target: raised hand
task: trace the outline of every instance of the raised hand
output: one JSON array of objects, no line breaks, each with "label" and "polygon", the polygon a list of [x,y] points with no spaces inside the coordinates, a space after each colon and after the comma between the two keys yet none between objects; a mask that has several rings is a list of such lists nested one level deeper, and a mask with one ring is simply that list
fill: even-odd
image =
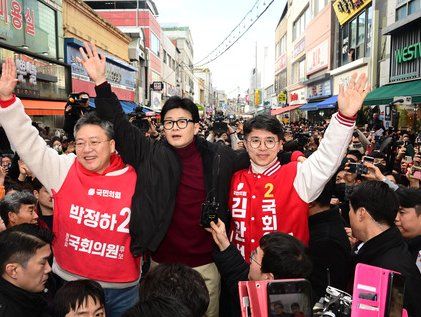
[{"label": "raised hand", "polygon": [[355,116],[362,106],[364,100],[371,89],[370,85],[367,84],[367,77],[365,73],[363,73],[357,78],[357,74],[358,73],[354,72],[349,83],[347,87],[344,87],[342,84],[339,88],[338,104],[338,108],[339,112],[346,116],[351,117]]},{"label": "raised hand", "polygon": [[14,62],[12,58],[7,58],[5,62],[5,63],[2,64],[2,74],[0,80],[0,99],[3,100],[9,100],[12,98],[14,89],[15,89],[17,82],[18,81],[16,77],[16,67]]},{"label": "raised hand", "polygon": [[101,84],[106,81],[106,72],[105,74],[106,66],[106,59],[104,55],[99,55],[97,51],[96,46],[92,43],[84,42],[84,48],[81,47],[79,50],[81,54],[81,58],[76,56],[76,60],[83,65],[89,76],[95,83],[97,86]]}]

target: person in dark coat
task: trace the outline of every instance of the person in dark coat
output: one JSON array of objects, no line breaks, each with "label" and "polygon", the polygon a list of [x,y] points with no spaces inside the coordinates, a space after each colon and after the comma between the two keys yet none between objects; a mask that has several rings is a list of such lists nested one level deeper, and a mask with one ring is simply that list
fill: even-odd
[{"label": "person in dark coat", "polygon": [[353,236],[362,242],[356,251],[355,259],[355,263],[362,263],[395,271],[401,273],[406,279],[404,299],[404,308],[407,309],[409,316],[418,316],[421,311],[420,291],[421,289],[421,276],[414,262],[406,244],[399,230],[394,223],[399,207],[398,199],[394,191],[387,186],[384,182],[376,181],[367,181],[356,187],[350,197],[350,209],[349,214],[352,231]]},{"label": "person in dark coat", "polygon": [[48,261],[52,254],[50,245],[53,238],[50,231],[35,224],[21,224],[8,229],[0,233],[0,266],[1,270],[0,287],[0,317],[24,317],[28,316],[39,317],[45,317],[49,316],[47,309],[47,302],[45,299],[45,287],[51,267]]},{"label": "person in dark coat", "polygon": [[222,278],[226,283],[234,304],[231,311],[230,316],[241,316],[238,289],[238,281],[254,281],[279,279],[302,278],[307,278],[310,274],[312,267],[311,262],[305,251],[305,247],[299,240],[288,234],[277,232],[273,232],[263,236],[259,241],[259,246],[251,255],[249,265],[245,260],[238,249],[229,241],[224,224],[220,219],[217,224],[211,222],[211,228],[207,229],[211,233],[218,248],[214,250],[214,259]]},{"label": "person in dark coat", "polygon": [[309,227],[310,233],[309,248],[309,254],[313,264],[313,268],[310,279],[314,293],[313,300],[315,302],[325,295],[327,285],[346,291],[347,284],[351,275],[352,264],[351,253],[351,248],[344,226],[344,222],[339,211],[339,207],[330,208],[330,203],[334,190],[335,180],[331,179],[326,185],[322,193],[316,200],[309,204]]},{"label": "person in dark coat", "polygon": [[405,239],[407,243],[414,262],[415,262],[420,272],[421,272],[421,189],[415,189],[399,187],[396,191],[399,199],[400,207],[395,222],[402,235]]}]

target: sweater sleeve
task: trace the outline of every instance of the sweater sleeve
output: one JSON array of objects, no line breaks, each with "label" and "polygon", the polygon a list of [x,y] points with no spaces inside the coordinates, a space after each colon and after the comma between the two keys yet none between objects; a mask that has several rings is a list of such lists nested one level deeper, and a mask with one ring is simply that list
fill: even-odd
[{"label": "sweater sleeve", "polygon": [[113,123],[114,131],[114,138],[116,142],[116,149],[122,157],[125,162],[135,167],[139,165],[145,154],[152,150],[153,141],[145,137],[142,132],[128,121],[123,111],[117,96],[111,91],[111,87],[109,83],[106,82],[96,87],[95,88],[97,95],[95,102],[97,115],[102,119]]},{"label": "sweater sleeve", "polygon": [[75,159],[74,154],[66,155],[60,155],[53,149],[49,147],[39,134],[38,130],[33,126],[30,117],[24,112],[24,108],[20,99],[16,98],[14,102],[9,106],[0,108],[0,123],[3,127],[10,142],[24,162],[50,193],[52,189],[57,190],[61,187],[66,177],[69,170]]},{"label": "sweater sleeve", "polygon": [[308,203],[314,201],[321,193],[325,185],[333,175],[339,167],[346,153],[354,128],[354,121],[350,118],[345,117],[338,113],[332,116],[331,121],[317,150],[305,161],[297,164],[297,173],[294,182],[294,187],[302,200]]}]

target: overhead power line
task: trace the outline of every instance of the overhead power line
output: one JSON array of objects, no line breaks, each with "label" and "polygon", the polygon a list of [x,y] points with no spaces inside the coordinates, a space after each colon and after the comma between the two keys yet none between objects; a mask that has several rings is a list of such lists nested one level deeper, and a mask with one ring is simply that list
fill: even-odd
[{"label": "overhead power line", "polygon": [[[195,67],[202,67],[210,63],[215,60],[221,56],[226,52],[240,39],[244,36],[247,32],[258,20],[267,10],[274,1],[275,0],[257,0],[251,9],[247,13],[240,22],[217,47],[213,50],[205,57],[195,64]],[[259,2],[263,2],[263,6],[260,6]]]}]

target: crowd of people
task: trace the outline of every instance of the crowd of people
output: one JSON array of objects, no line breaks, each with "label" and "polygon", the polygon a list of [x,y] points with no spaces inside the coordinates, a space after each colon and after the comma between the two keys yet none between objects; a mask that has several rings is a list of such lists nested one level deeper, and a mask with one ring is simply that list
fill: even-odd
[{"label": "crowd of people", "polygon": [[[370,124],[357,128],[354,120],[369,90],[365,75],[353,76],[348,86],[340,89],[337,112],[327,122],[313,123],[305,121],[283,125],[271,115],[259,115],[247,120],[232,118],[228,121],[221,112],[212,118],[200,119],[197,107],[190,99],[173,97],[166,101],[161,112],[161,123],[136,115],[126,117],[106,78],[105,60],[92,44],[85,44],[79,59],[96,86],[96,111],[85,112],[67,122],[65,131],[51,131],[33,123],[25,113],[21,101],[13,93],[16,83],[16,69],[12,59],[5,60],[0,81],[0,122],[10,146],[4,144],[0,170],[0,269],[0,316],[223,316],[240,316],[238,282],[300,278],[311,281],[313,304],[324,295],[327,285],[351,292],[356,263],[362,263],[397,271],[406,278],[404,305],[410,316],[421,315],[421,151],[421,138],[417,131],[384,128],[377,118]],[[304,316],[296,306],[279,302],[267,316]]]}]

